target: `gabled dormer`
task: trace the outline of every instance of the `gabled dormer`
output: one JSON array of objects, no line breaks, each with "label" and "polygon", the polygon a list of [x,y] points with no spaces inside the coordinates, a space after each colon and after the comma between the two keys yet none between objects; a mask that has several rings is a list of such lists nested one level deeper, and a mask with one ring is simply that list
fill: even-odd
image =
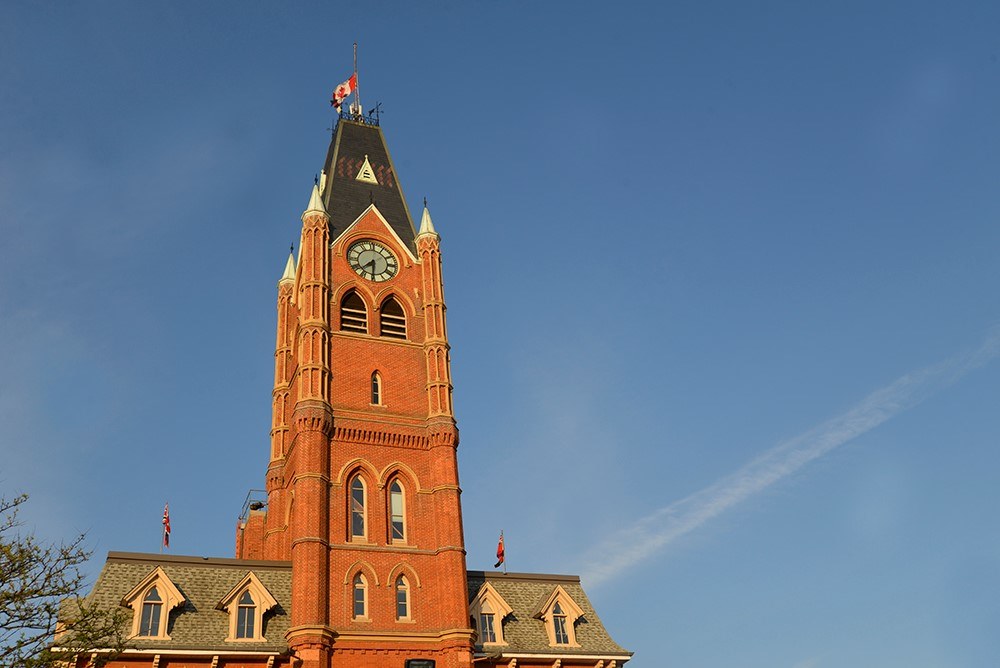
[{"label": "gabled dormer", "polygon": [[250,570],[218,603],[215,608],[227,612],[229,617],[229,633],[225,640],[229,642],[263,642],[267,640],[263,635],[263,621],[266,614],[278,605],[276,599],[262,583],[254,572]]},{"label": "gabled dormer", "polygon": [[470,603],[470,614],[477,630],[479,643],[484,646],[493,645],[506,645],[503,634],[503,620],[513,612],[512,608],[490,583],[486,582],[481,586],[476,595]]},{"label": "gabled dormer", "polygon": [[557,585],[543,602],[534,616],[544,622],[550,646],[555,647],[579,647],[575,632],[575,624],[584,614],[582,609],[569,595],[561,585]]},{"label": "gabled dormer", "polygon": [[184,604],[187,600],[161,567],[157,566],[146,576],[127,594],[121,599],[121,605],[132,608],[134,612],[131,635],[136,638],[169,640],[168,630],[169,614],[175,608]]}]

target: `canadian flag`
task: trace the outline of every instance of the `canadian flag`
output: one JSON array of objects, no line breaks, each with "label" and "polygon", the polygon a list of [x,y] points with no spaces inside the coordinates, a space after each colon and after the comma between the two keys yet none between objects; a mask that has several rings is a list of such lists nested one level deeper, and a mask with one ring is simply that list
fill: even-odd
[{"label": "canadian flag", "polygon": [[343,101],[355,91],[357,87],[357,75],[355,72],[348,80],[337,86],[332,95],[331,104],[339,113]]}]

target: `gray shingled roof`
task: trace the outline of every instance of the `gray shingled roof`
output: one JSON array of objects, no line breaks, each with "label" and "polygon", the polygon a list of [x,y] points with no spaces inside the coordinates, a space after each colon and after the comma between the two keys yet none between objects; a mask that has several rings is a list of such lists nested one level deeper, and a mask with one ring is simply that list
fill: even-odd
[{"label": "gray shingled roof", "polygon": [[[403,242],[415,253],[415,230],[380,127],[341,118],[338,123],[324,165],[327,181],[323,196],[324,205],[330,217],[331,238],[335,239],[369,207],[373,200],[377,208]],[[378,181],[377,185],[355,179],[367,157]]]},{"label": "gray shingled roof", "polygon": [[[514,611],[503,620],[503,636],[507,646],[476,646],[478,650],[487,653],[501,652],[506,655],[524,653],[562,655],[611,655],[620,656],[632,654],[615,642],[604,627],[582,587],[578,576],[513,573],[489,573],[481,571],[468,571],[469,601],[473,599],[484,582],[488,581]],[[574,627],[578,648],[555,648],[550,645],[543,621],[534,617],[543,603],[558,585],[562,587],[565,591],[584,612]]]},{"label": "gray shingled roof", "polygon": [[[248,651],[287,652],[285,636],[288,629],[291,592],[291,562],[261,561],[115,552],[111,552],[88,599],[108,607],[114,607],[152,571],[159,565],[186,599],[186,603],[171,612],[168,627],[169,640],[130,640],[137,649],[194,649],[236,653]],[[475,597],[483,583],[488,581],[514,610],[503,621],[503,636],[508,645],[476,649],[484,653],[574,655],[624,656],[632,654],[616,643],[608,634],[576,576],[468,571],[468,595],[470,600]],[[215,607],[249,571],[253,571],[279,603],[265,618],[263,631],[267,642],[225,642],[229,629],[229,615]],[[584,613],[573,628],[580,647],[556,648],[550,646],[543,621],[534,617],[542,603],[560,585]]]},{"label": "gray shingled roof", "polygon": [[[289,604],[291,593],[291,562],[258,561],[114,552],[109,552],[107,561],[98,578],[88,599],[110,608],[120,605],[123,597],[157,566],[161,566],[169,578],[185,597],[186,603],[171,612],[167,631],[172,640],[155,640],[133,639],[129,643],[138,649],[172,648],[180,649],[221,650],[231,652],[258,651],[287,652],[285,635],[289,627],[288,612],[281,606]],[[216,605],[251,569],[280,604],[264,617],[263,633],[267,642],[224,642],[229,632],[229,617],[227,613],[216,609]]]}]

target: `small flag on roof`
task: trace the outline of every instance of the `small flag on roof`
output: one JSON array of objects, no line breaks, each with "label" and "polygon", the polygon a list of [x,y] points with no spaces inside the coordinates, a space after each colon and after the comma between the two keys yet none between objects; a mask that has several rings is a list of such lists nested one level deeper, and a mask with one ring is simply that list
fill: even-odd
[{"label": "small flag on roof", "polygon": [[501,531],[498,543],[496,554],[498,560],[494,566],[494,568],[498,568],[503,564],[505,560],[505,556],[504,539],[503,531]]},{"label": "small flag on roof", "polygon": [[353,93],[357,87],[357,73],[355,72],[348,80],[337,86],[332,95],[331,104],[339,113],[343,101]]},{"label": "small flag on roof", "polygon": [[171,531],[168,504],[165,504],[162,521],[163,529],[163,546],[169,548],[170,535]]}]

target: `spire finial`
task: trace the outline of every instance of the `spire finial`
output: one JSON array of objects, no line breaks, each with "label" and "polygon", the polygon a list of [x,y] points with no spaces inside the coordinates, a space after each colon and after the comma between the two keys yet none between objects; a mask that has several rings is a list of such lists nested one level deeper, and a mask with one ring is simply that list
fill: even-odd
[{"label": "spire finial", "polygon": [[425,196],[424,201],[424,206],[418,236],[421,236],[427,234],[438,236],[432,222],[428,207],[427,206],[427,200]]},{"label": "spire finial", "polygon": [[314,211],[326,214],[327,212],[324,205],[319,191],[318,180],[317,183],[313,186],[308,206],[305,213],[314,212]]}]

